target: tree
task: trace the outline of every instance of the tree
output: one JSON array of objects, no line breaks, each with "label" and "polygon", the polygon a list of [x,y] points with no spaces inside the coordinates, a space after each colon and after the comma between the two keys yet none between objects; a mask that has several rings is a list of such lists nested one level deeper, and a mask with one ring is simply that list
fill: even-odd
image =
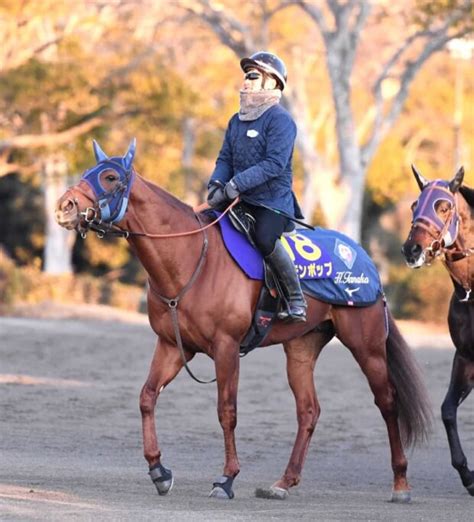
[{"label": "tree", "polygon": [[[110,7],[94,4],[89,12],[80,5],[58,13],[53,8],[48,12],[41,3],[23,2],[23,8],[16,9],[14,4],[0,24],[10,22],[11,29],[6,40],[9,51],[4,57],[0,78],[0,175],[14,174],[30,184],[32,176],[41,183],[45,206],[44,270],[52,273],[72,271],[71,254],[75,233],[65,232],[54,223],[53,211],[56,198],[63,193],[74,175],[89,166],[92,158],[89,134],[93,132],[95,138],[108,136],[116,144],[104,147],[113,155],[121,153],[120,144],[128,143],[132,134],[139,138],[140,155],[137,166],[146,170],[150,178],[164,185],[168,183],[170,172],[179,171],[183,113],[191,115],[196,104],[196,96],[180,77],[178,72],[164,65],[160,54],[156,52],[155,30],[149,34],[141,28],[147,21],[133,14],[133,6],[126,2]],[[93,255],[88,251],[88,267],[114,262],[110,258],[92,261]],[[123,258],[117,247],[114,260]],[[89,241],[84,250],[92,248]],[[84,24],[89,34],[86,40]],[[152,24],[159,24],[159,16]],[[41,40],[44,32],[49,36]],[[173,184],[179,176],[173,176]]]}]

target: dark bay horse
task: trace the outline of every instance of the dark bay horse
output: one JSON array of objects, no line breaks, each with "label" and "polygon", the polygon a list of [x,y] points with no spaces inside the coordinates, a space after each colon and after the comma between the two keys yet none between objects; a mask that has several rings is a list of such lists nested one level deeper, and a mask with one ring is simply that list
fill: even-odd
[{"label": "dark bay horse", "polygon": [[[156,435],[154,410],[160,393],[197,353],[203,353],[214,359],[218,397],[218,416],[224,435],[225,457],[223,475],[214,483],[211,496],[228,499],[233,497],[233,481],[240,469],[234,436],[237,420],[237,396],[239,373],[239,347],[250,325],[262,283],[246,277],[227,252],[218,227],[211,227],[210,218],[195,213],[192,208],[135,173],[132,166],[135,149],[134,141],[124,157],[108,157],[94,141],[97,164],[85,173],[78,184],[68,189],[57,203],[56,218],[61,226],[86,234],[90,228],[102,234],[114,232],[125,236],[149,275],[148,310],[150,323],[158,338],[149,374],[140,395],[140,406],[143,428],[144,455],[149,465],[150,475],[160,494],[167,494],[173,483],[172,472],[162,465],[162,454]],[[308,296],[308,322],[296,324],[276,322],[264,345],[283,344],[287,360],[287,375],[296,403],[298,430],[289,462],[283,474],[269,489],[259,490],[259,496],[282,499],[287,497],[289,489],[299,483],[310,440],[320,413],[313,377],[315,365],[322,348],[335,336],[350,350],[366,377],[387,427],[393,473],[392,501],[407,502],[410,498],[404,447],[421,440],[428,434],[431,417],[430,404],[417,365],[382,298],[372,305],[365,307],[334,306]]]},{"label": "dark bay horse", "polygon": [[463,185],[464,171],[462,166],[450,181],[439,180],[427,181],[413,165],[412,170],[421,192],[416,202],[412,205],[413,219],[411,229],[402,249],[408,266],[416,268],[429,264],[438,257],[442,260],[451,278],[454,288],[449,307],[448,321],[451,338],[456,348],[449,387],[441,409],[442,417],[446,430],[451,453],[452,465],[458,472],[464,485],[470,494],[474,497],[474,472],[469,469],[467,460],[461,446],[457,426],[457,408],[470,393],[474,385],[474,296],[472,292],[474,285],[474,262],[472,258],[474,251],[474,190]]}]

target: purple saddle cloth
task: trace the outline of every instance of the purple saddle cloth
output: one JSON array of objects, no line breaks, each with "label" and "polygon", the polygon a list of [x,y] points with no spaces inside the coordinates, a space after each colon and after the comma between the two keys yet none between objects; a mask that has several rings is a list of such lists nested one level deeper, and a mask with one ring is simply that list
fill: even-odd
[{"label": "purple saddle cloth", "polygon": [[[369,306],[384,294],[378,272],[372,260],[361,246],[342,233],[317,227],[315,230],[298,229],[293,233],[284,235],[281,239],[294,263],[304,292],[327,303],[349,306]],[[226,215],[219,223],[225,246],[234,260],[249,278],[259,280],[264,279],[263,256],[249,242],[245,235],[235,229]]]}]

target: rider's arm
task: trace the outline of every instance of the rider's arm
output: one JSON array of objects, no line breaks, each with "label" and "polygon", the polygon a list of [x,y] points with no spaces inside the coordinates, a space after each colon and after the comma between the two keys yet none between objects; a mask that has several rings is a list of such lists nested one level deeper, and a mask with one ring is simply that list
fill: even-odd
[{"label": "rider's arm", "polygon": [[233,162],[231,142],[231,137],[230,139],[231,131],[232,119],[231,119],[227,128],[222,147],[217,158],[215,168],[210,178],[208,186],[212,184],[212,182],[219,181],[224,185],[232,178],[234,173],[233,168]]}]

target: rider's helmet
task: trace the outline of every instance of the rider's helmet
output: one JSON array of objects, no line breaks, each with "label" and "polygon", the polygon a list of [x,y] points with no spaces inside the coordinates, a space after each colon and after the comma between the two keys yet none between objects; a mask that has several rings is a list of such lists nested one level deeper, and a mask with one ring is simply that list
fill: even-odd
[{"label": "rider's helmet", "polygon": [[273,77],[277,83],[277,87],[281,90],[285,89],[287,78],[287,70],[283,61],[276,55],[272,53],[264,51],[259,51],[246,58],[243,58],[240,62],[241,67],[244,72],[252,68],[256,68],[259,69]]}]

